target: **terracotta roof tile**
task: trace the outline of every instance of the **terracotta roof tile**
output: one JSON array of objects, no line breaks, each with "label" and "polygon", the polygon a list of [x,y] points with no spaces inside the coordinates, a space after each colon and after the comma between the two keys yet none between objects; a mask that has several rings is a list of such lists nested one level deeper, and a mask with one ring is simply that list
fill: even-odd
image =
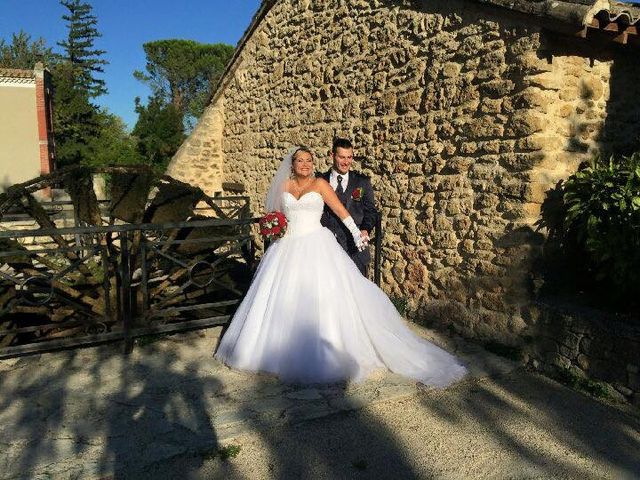
[{"label": "terracotta roof tile", "polygon": [[31,79],[35,78],[35,74],[33,70],[24,70],[20,69],[2,68],[0,66],[0,77],[11,78],[22,78]]}]

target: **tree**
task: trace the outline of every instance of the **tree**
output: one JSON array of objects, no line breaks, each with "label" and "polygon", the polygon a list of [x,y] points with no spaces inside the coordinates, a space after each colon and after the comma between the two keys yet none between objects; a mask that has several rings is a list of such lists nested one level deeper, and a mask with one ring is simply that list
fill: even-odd
[{"label": "tree", "polygon": [[88,92],[76,86],[77,70],[72,63],[65,61],[57,64],[52,71],[52,77],[54,82],[53,109],[53,118],[56,141],[56,154],[58,166],[64,166],[89,162],[93,154],[92,141],[99,135],[100,127],[97,107],[91,103]]},{"label": "tree", "polygon": [[46,41],[41,37],[34,41],[31,41],[31,36],[22,30],[18,33],[13,33],[11,43],[7,44],[4,40],[0,40],[0,66],[4,68],[25,69],[32,70],[36,63],[40,62],[48,66],[53,65],[55,56],[51,48],[46,46]]},{"label": "tree", "polygon": [[220,77],[234,50],[232,46],[220,43],[216,44],[203,44],[189,40],[170,39],[144,43],[143,47],[147,56],[146,74],[137,70],[133,75],[138,79],[149,84],[153,92],[153,97],[172,104],[182,120],[186,119],[188,124],[192,119],[197,119],[203,111],[209,98],[212,90]]},{"label": "tree", "polygon": [[68,35],[66,40],[57,43],[64,51],[62,58],[69,62],[76,68],[74,85],[88,92],[90,98],[94,98],[107,93],[104,79],[96,78],[95,73],[103,73],[103,68],[108,62],[101,58],[106,52],[102,50],[93,49],[95,39],[101,37],[96,27],[97,19],[92,13],[92,6],[80,0],[60,0],[61,4],[68,9],[69,14],[61,16],[67,23]]},{"label": "tree", "polygon": [[90,149],[93,155],[83,161],[84,165],[95,166],[126,165],[144,164],[145,160],[138,149],[136,139],[128,133],[125,122],[118,116],[105,111],[100,111],[97,116],[98,124],[98,129],[97,136],[90,141]]},{"label": "tree", "polygon": [[158,170],[163,171],[184,140],[185,136],[182,118],[173,104],[167,104],[160,98],[155,96],[150,98],[147,106],[141,105],[139,97],[135,99],[137,112],[139,117],[132,133],[138,138],[138,149],[147,162]]}]

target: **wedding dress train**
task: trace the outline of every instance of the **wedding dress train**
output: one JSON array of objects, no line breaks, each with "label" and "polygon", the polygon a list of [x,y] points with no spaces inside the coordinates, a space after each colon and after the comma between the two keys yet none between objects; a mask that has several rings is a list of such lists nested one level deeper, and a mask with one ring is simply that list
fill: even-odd
[{"label": "wedding dress train", "polygon": [[319,224],[324,204],[321,194],[311,191],[297,199],[287,191],[283,193],[284,212],[288,220],[288,229],[285,235],[273,243],[264,254],[248,292],[221,341],[215,357],[230,366],[238,369],[274,373],[285,381],[304,383],[327,383],[343,380],[362,381],[375,370],[384,368],[429,385],[444,386],[464,376],[466,370],[451,354],[414,334],[406,325],[387,296],[376,285],[365,278],[337,242],[331,232]]}]

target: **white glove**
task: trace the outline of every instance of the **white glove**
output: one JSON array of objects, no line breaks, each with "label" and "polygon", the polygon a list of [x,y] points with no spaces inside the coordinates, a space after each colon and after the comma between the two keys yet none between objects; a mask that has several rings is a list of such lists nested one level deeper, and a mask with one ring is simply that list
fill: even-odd
[{"label": "white glove", "polygon": [[352,235],[355,244],[358,251],[363,251],[366,247],[368,242],[364,239],[362,237],[360,230],[355,223],[355,222],[350,215],[342,220],[343,223],[347,228]]}]

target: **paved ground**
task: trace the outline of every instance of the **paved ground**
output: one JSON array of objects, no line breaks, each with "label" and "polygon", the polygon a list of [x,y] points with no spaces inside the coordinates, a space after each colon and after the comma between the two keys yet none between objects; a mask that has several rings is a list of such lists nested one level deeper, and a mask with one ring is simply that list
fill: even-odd
[{"label": "paved ground", "polygon": [[[448,341],[424,329],[419,332],[462,356],[471,367],[471,376],[446,390],[430,390],[392,374],[385,374],[356,386],[287,386],[270,377],[233,371],[211,359],[211,350],[220,329],[179,335],[137,348],[129,358],[121,355],[117,347],[109,346],[0,361],[0,478],[36,479],[63,478],[192,478],[196,479],[401,478],[640,478],[640,416],[637,409],[608,406],[522,369],[469,343]],[[218,451],[233,444],[241,447],[238,456],[223,461]]]}]

